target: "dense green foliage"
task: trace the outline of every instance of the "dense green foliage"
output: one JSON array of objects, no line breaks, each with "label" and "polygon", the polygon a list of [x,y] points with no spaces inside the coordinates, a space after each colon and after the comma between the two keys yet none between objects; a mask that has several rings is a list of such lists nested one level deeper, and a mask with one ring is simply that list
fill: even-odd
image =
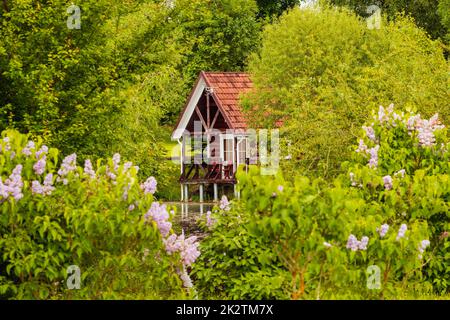
[{"label": "dense green foliage", "polygon": [[[156,0],[116,2],[87,0],[80,4],[81,24],[79,29],[68,29],[68,1],[56,0],[50,3],[39,1],[15,0],[0,9],[0,128],[12,127],[35,136],[40,135],[47,142],[67,153],[77,152],[81,159],[89,157],[105,157],[115,152],[119,152],[140,166],[142,175],[154,174],[163,178],[172,175],[173,169],[167,170],[164,165],[165,149],[161,143],[165,140],[167,128],[161,125],[171,124],[177,118],[195,78],[201,70],[242,70],[246,64],[246,57],[257,47],[260,27],[256,17],[257,7],[253,0],[202,1],[177,0],[174,8],[167,7],[166,2]],[[167,179],[160,179],[163,186]]]},{"label": "dense green foliage", "polygon": [[[32,146],[25,136],[13,131],[7,131],[2,134],[0,157],[0,201],[1,205],[0,226],[0,297],[20,299],[155,299],[188,297],[177,274],[182,267],[179,254],[168,255],[164,249],[164,243],[156,222],[145,219],[144,213],[152,206],[153,196],[138,184],[137,169],[130,162],[120,163],[120,155],[106,161],[99,160],[95,168],[86,164],[84,168],[76,166],[76,154],[66,157],[60,168],[58,162],[58,150],[53,148],[48,149],[39,141]],[[80,289],[69,290],[65,280],[71,275],[65,272],[70,265],[79,266],[81,278]]]},{"label": "dense green foliage", "polygon": [[[448,297],[450,285],[449,258],[450,188],[449,139],[435,117],[428,122],[416,119],[415,125],[409,120],[413,115],[402,115],[390,109],[376,116],[368,136],[363,130],[360,139],[369,148],[379,145],[376,167],[367,164],[371,155],[360,144],[353,160],[344,165],[348,171],[330,183],[320,178],[314,180],[300,175],[291,183],[281,177],[263,176],[256,167],[251,168],[249,174],[240,171],[239,181],[243,199],[228,211],[216,209],[214,216],[217,221],[211,228],[209,236],[201,243],[202,255],[194,268],[197,289],[206,296],[239,299],[279,298],[308,299],[350,298],[355,299],[404,299],[439,296]],[[366,269],[372,265],[379,266],[380,272],[380,289],[369,289],[370,279]],[[435,141],[424,141],[421,129],[429,124]],[[352,239],[352,235],[361,240]]]},{"label": "dense green foliage", "polygon": [[[137,168],[128,163],[121,163],[118,155],[106,161],[98,161],[95,169],[86,164],[84,169],[76,165],[76,156],[67,157],[58,171],[58,149],[51,148],[47,151],[40,140],[31,147],[25,136],[12,131],[2,133],[0,160],[1,167],[0,193],[1,212],[0,219],[0,296],[4,298],[35,299],[76,299],[147,298],[154,299],[187,297],[176,271],[181,267],[179,255],[169,255],[165,252],[163,242],[156,223],[143,218],[152,203],[153,195],[142,190],[137,179]],[[79,266],[81,273],[81,289],[69,291],[66,281],[69,275],[66,270],[71,265]],[[12,187],[14,182],[15,191],[8,196],[7,186]],[[43,160],[43,167],[37,164]]]},{"label": "dense green foliage", "polygon": [[304,170],[333,177],[339,169],[339,163],[349,155],[349,147],[358,129],[367,118],[367,109],[375,108],[380,104],[396,103],[406,108],[414,108],[423,115],[430,116],[438,111],[445,124],[449,122],[450,112],[448,105],[448,67],[439,44],[431,40],[408,19],[400,18],[394,22],[385,22],[380,29],[369,30],[365,21],[346,10],[320,8],[308,10],[294,9],[282,17],[279,22],[265,28],[261,51],[251,57],[250,69],[256,89],[243,100],[253,122],[253,127],[273,127],[278,121],[282,120],[281,134],[285,141],[291,141],[291,152],[293,159],[286,166],[289,172]]},{"label": "dense green foliage", "polygon": [[[398,13],[403,13],[409,15],[414,18],[417,25],[427,31],[432,38],[445,37],[448,32],[450,31],[441,14],[445,12],[443,8],[447,5],[448,9],[448,0],[416,0],[412,1],[408,0],[382,0],[378,1],[368,0],[330,0],[331,3],[342,6],[346,6],[353,9],[355,12],[364,17],[371,16],[367,11],[369,6],[376,5],[381,9],[382,13],[386,15],[392,20],[396,19]],[[435,10],[440,6],[441,10]],[[448,10],[446,14],[448,15]]]}]

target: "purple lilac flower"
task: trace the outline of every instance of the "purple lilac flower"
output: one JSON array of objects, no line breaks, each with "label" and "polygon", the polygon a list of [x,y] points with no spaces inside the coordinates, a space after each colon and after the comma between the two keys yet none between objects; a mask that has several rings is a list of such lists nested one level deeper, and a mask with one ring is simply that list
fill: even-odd
[{"label": "purple lilac flower", "polygon": [[192,281],[187,272],[184,267],[183,270],[180,274],[180,278],[183,282],[183,286],[186,288],[192,288],[193,286],[193,285]]},{"label": "purple lilac flower", "polygon": [[368,149],[368,148],[364,142],[363,139],[360,139],[359,141],[359,145],[357,149],[356,150],[357,153],[366,153]]},{"label": "purple lilac flower", "polygon": [[421,119],[417,121],[416,125],[416,129],[418,133],[419,145],[423,147],[429,147],[435,145],[435,140],[434,131],[445,128],[440,123],[438,119],[438,114],[436,114],[428,120],[423,120]]},{"label": "purple lilac flower", "polygon": [[229,203],[230,204],[226,196],[224,195],[223,195],[220,201],[220,202],[219,206],[221,210],[229,211],[230,209]]},{"label": "purple lilac flower", "polygon": [[39,181],[36,180],[32,181],[32,194],[49,195],[50,195],[55,188],[53,186],[53,173],[48,173],[45,178],[42,186]]},{"label": "purple lilac flower", "polygon": [[[9,137],[4,137],[3,140],[4,144],[5,142],[4,150],[6,151],[10,151],[11,149],[10,141]],[[1,144],[0,146],[0,151],[2,151]]]},{"label": "purple lilac flower", "polygon": [[384,186],[386,190],[392,190],[393,186],[393,181],[391,176],[389,175],[385,176],[384,175],[383,180]]},{"label": "purple lilac flower", "polygon": [[125,172],[129,170],[132,166],[133,165],[132,162],[128,161],[129,162],[125,162],[123,169]]},{"label": "purple lilac flower", "polygon": [[15,158],[16,154],[13,150],[10,155],[10,159],[13,160]]},{"label": "purple lilac flower", "polygon": [[420,115],[416,115],[409,117],[406,124],[408,131],[413,131],[415,129],[415,125],[418,120],[420,120]]},{"label": "purple lilac flower", "polygon": [[40,155],[47,155],[48,151],[48,147],[46,145],[42,145],[40,149],[36,152],[35,157],[36,155],[36,159],[38,159],[42,156]]},{"label": "purple lilac flower", "polygon": [[144,192],[144,194],[149,194],[147,193],[153,194],[156,192],[157,188],[157,183],[156,179],[152,176],[151,175],[142,185],[141,183],[141,188]]},{"label": "purple lilac flower", "polygon": [[[77,169],[76,164],[76,154],[74,153],[64,158],[61,167],[58,171],[58,173],[59,177],[58,177],[57,181],[61,181],[62,180],[64,184],[67,184],[67,179],[60,179],[66,177],[69,173],[76,170]],[[66,183],[64,183],[64,180],[66,180]]]},{"label": "purple lilac flower", "polygon": [[400,170],[395,173],[394,174],[395,177],[400,176],[402,177],[400,178],[404,178],[405,177],[405,173],[406,173],[405,169],[402,169]]},{"label": "purple lilac flower", "polygon": [[419,253],[418,257],[420,260],[423,258],[423,254],[426,248],[430,245],[430,241],[428,240],[422,240],[420,244],[418,250],[419,248],[420,255]]},{"label": "purple lilac flower", "polygon": [[171,254],[179,251],[183,265],[188,266],[195,262],[196,259],[200,256],[200,252],[198,249],[199,242],[196,242],[197,238],[198,237],[192,236],[186,239],[185,240],[184,232],[179,236],[173,234],[166,239],[163,239],[166,249],[167,253]]},{"label": "purple lilac flower", "polygon": [[45,155],[40,159],[33,165],[33,169],[36,174],[38,175],[42,175],[44,173],[46,166],[46,157]]},{"label": "purple lilac flower", "polygon": [[23,186],[23,183],[21,175],[22,169],[23,168],[21,164],[18,164],[13,170],[11,174],[8,179],[5,180],[5,183],[0,186],[0,192],[3,198],[6,199],[11,196],[17,201],[21,199],[23,196],[22,190]]},{"label": "purple lilac flower", "polygon": [[119,153],[115,153],[112,158],[114,169],[114,171],[118,172],[116,171],[118,170],[121,157]]},{"label": "purple lilac flower", "polygon": [[167,221],[169,218],[169,214],[167,211],[166,205],[161,205],[157,202],[153,202],[150,208],[144,217],[147,221],[150,217],[157,223],[157,226],[162,236],[165,237],[168,235],[171,229],[172,225],[169,221]]},{"label": "purple lilac flower", "polygon": [[377,145],[376,146],[368,150],[370,157],[368,164],[369,167],[374,169],[375,168],[378,166],[378,151],[380,147],[381,146]]},{"label": "purple lilac flower", "polygon": [[352,234],[351,234],[348,239],[348,241],[346,247],[347,249],[351,249],[353,251],[357,251],[359,247],[359,242],[356,237]]},{"label": "purple lilac flower", "polygon": [[96,173],[95,172],[93,169],[93,167],[91,162],[88,158],[86,161],[85,159],[84,169],[84,173],[91,178],[95,178]]},{"label": "purple lilac flower", "polygon": [[130,204],[128,208],[128,211],[131,211],[135,209],[135,205],[134,204]]},{"label": "purple lilac flower", "polygon": [[211,211],[207,211],[206,216],[206,225],[209,229],[210,228],[214,225],[216,221],[215,219],[211,217]]},{"label": "purple lilac flower", "polygon": [[358,245],[358,248],[361,250],[367,250],[367,245],[369,241],[369,238],[367,236],[363,236],[361,239],[361,240]]},{"label": "purple lilac flower", "polygon": [[42,186],[39,181],[35,180],[33,181],[32,182],[32,194],[43,194],[43,190]]},{"label": "purple lilac flower", "polygon": [[419,247],[419,251],[422,253],[424,252],[426,248],[430,245],[430,241],[428,240],[422,240]]},{"label": "purple lilac flower", "polygon": [[279,185],[277,188],[278,191],[281,192],[285,189],[284,188],[282,185]]},{"label": "purple lilac flower", "polygon": [[368,127],[366,126],[361,127],[363,128],[365,132],[367,137],[371,140],[375,142],[376,140],[375,132],[373,128],[374,127],[368,126]]},{"label": "purple lilac flower", "polygon": [[381,226],[381,227],[376,229],[380,236],[380,237],[384,237],[387,233],[389,229],[389,225],[388,224],[384,224],[382,225]]},{"label": "purple lilac flower", "polygon": [[32,140],[28,141],[27,145],[22,149],[22,154],[26,155],[27,156],[31,156],[32,154],[32,150],[36,149],[35,148],[35,144]]},{"label": "purple lilac flower", "polygon": [[381,123],[386,120],[387,116],[386,115],[385,110],[383,106],[379,106],[378,117],[378,121]]},{"label": "purple lilac flower", "polygon": [[407,230],[407,226],[406,224],[402,224],[400,227],[400,228],[397,235],[396,240],[398,241],[405,236],[405,234]]}]

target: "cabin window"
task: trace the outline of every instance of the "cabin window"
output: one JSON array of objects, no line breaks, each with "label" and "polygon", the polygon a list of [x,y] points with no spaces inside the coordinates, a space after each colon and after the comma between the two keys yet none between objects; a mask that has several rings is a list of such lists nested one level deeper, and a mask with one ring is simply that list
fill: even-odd
[{"label": "cabin window", "polygon": [[247,151],[247,145],[248,141],[247,138],[240,138],[242,139],[238,139],[238,165],[244,164],[246,163]]},{"label": "cabin window", "polygon": [[225,134],[221,136],[221,153],[222,159],[224,162],[224,164],[229,164],[227,165],[233,164],[234,150],[234,135]]}]

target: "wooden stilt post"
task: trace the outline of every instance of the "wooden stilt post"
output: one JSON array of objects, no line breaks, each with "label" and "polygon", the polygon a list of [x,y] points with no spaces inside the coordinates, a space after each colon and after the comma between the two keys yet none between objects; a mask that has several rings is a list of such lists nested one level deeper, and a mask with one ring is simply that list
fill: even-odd
[{"label": "wooden stilt post", "polygon": [[203,203],[203,190],[204,192],[203,184],[200,184],[199,186],[200,202]]},{"label": "wooden stilt post", "polygon": [[180,184],[181,194],[181,200],[179,201],[184,201],[184,195],[183,184]]},{"label": "wooden stilt post", "polygon": [[184,184],[184,201],[187,202],[188,202],[189,197],[188,196],[188,185],[186,184]]}]

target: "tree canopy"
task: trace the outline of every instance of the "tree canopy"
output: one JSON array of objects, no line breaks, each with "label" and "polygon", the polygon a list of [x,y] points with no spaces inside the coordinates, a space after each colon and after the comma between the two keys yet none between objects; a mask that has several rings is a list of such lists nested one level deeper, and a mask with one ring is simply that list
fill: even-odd
[{"label": "tree canopy", "polygon": [[290,142],[293,159],[288,166],[295,171],[308,169],[327,175],[338,170],[337,161],[348,154],[348,146],[353,141],[359,127],[367,118],[367,110],[393,103],[406,109],[416,109],[426,117],[439,112],[444,122],[448,123],[450,114],[448,106],[448,69],[439,43],[432,40],[408,18],[399,18],[395,21],[384,21],[382,28],[369,30],[365,21],[347,10],[322,7],[318,9],[294,9],[282,17],[279,22],[265,28],[260,52],[252,56],[249,68],[254,80],[255,90],[243,100],[255,127],[270,126],[282,122],[280,129],[285,139]]}]

